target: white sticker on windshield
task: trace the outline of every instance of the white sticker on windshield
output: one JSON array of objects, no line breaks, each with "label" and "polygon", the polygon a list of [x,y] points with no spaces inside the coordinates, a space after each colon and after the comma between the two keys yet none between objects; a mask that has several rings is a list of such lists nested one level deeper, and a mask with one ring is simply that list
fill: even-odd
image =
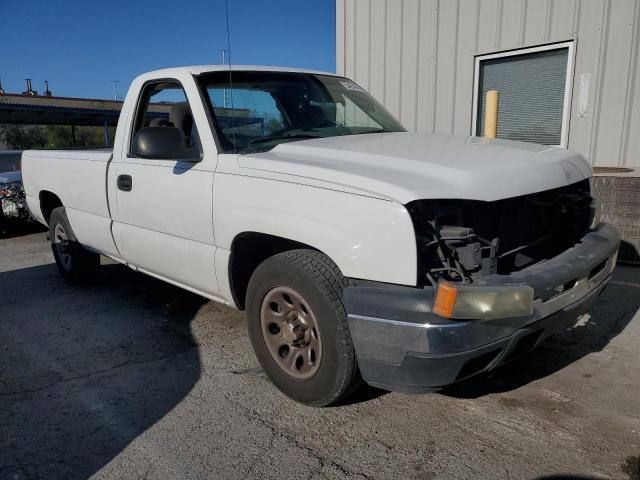
[{"label": "white sticker on windshield", "polygon": [[344,87],[349,90],[361,92],[365,93],[364,89],[355,83],[351,81],[340,81],[343,87]]}]

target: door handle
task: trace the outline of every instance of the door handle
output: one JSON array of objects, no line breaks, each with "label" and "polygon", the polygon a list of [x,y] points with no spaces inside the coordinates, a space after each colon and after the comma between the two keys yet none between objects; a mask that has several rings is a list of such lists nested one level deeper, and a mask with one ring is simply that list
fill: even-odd
[{"label": "door handle", "polygon": [[132,189],[132,177],[129,175],[119,175],[117,178],[117,188],[123,191],[131,191]]}]

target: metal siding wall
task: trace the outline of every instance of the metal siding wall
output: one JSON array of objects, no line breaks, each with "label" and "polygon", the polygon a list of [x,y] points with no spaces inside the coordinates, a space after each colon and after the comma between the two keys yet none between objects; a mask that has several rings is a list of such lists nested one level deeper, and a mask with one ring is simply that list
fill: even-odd
[{"label": "metal siding wall", "polygon": [[[397,0],[387,0],[386,5],[386,18],[387,22],[386,29],[385,70],[385,104],[391,113],[398,117],[400,113],[400,89],[402,74],[402,15],[403,11],[402,4],[397,3]],[[353,79],[357,82],[366,82],[368,79]]]},{"label": "metal siding wall", "polygon": [[549,33],[549,41],[553,42],[566,40],[574,37],[574,23],[576,16],[578,5],[578,0],[552,0],[550,8],[550,24],[548,29]]},{"label": "metal siding wall", "polygon": [[[416,130],[416,118],[417,106],[415,93],[418,87],[417,79],[418,71],[418,50],[420,45],[419,24],[420,0],[405,0],[402,10],[402,73],[400,87],[400,110],[399,117],[404,126],[410,130]],[[403,92],[409,93],[403,95]]]},{"label": "metal siding wall", "polygon": [[[577,39],[574,72],[574,87],[573,92],[575,101],[572,102],[572,112],[569,130],[569,146],[582,153],[594,163],[591,154],[591,134],[596,116],[594,113],[597,105],[598,87],[601,83],[599,76],[601,55],[600,48],[602,41],[602,27],[601,23],[605,17],[605,1],[599,1],[580,2],[576,23],[576,31],[581,33]],[[577,113],[580,75],[584,73],[591,74],[591,83],[588,104],[588,114],[584,117],[578,117]]]},{"label": "metal siding wall", "polygon": [[368,91],[383,103],[385,102],[385,63],[386,41],[386,0],[372,1],[370,6],[371,22],[370,66]]},{"label": "metal siding wall", "polygon": [[415,97],[417,102],[417,115],[416,122],[418,131],[431,132],[435,121],[436,85],[436,54],[438,46],[437,0],[422,0],[419,15],[419,22],[421,34],[421,42],[418,59],[418,91]]},{"label": "metal siding wall", "polygon": [[473,84],[474,62],[468,60],[473,57],[476,47],[476,33],[478,25],[476,19],[476,10],[477,6],[475,0],[458,0],[458,31],[455,76],[452,83],[455,87],[455,92],[452,130],[448,133],[455,133],[470,132],[472,123],[471,112],[473,96]]},{"label": "metal siding wall", "polygon": [[456,59],[458,36],[458,5],[456,1],[451,0],[439,2],[437,13],[438,29],[437,69],[436,84],[438,86],[435,107],[435,131],[453,133],[453,117],[455,110],[455,85],[453,81],[456,77]]},{"label": "metal siding wall", "polygon": [[616,161],[621,160],[621,139],[625,130],[625,122],[624,113],[628,95],[627,87],[630,65],[631,42],[633,37],[632,21],[627,21],[634,19],[634,5],[630,2],[616,2],[616,8],[611,4],[608,14],[604,57],[602,67],[603,73],[601,83],[601,102],[599,110],[598,127],[594,132],[594,139],[591,154],[605,164],[608,157]]},{"label": "metal siding wall", "polygon": [[345,23],[344,38],[344,76],[351,78],[355,78],[356,53],[356,23],[355,19],[356,13],[356,2],[353,0],[344,0],[344,19]]},{"label": "metal siding wall", "polygon": [[354,74],[355,78],[367,78],[366,86],[369,87],[370,69],[370,54],[371,50],[370,23],[370,9],[369,0],[351,0],[355,2],[355,45]]},{"label": "metal siding wall", "polygon": [[633,49],[630,61],[630,70],[628,90],[627,109],[625,113],[625,135],[623,139],[622,158],[627,160],[627,165],[631,165],[640,166],[640,59],[640,1],[636,5],[636,9],[634,17],[634,32]]},{"label": "metal siding wall", "polygon": [[476,34],[476,52],[483,53],[494,52],[497,48],[497,39],[499,39],[499,29],[502,24],[500,20],[501,10],[503,2],[500,0],[478,0],[479,11],[476,18],[478,23]]},{"label": "metal siding wall", "polygon": [[523,34],[524,30],[522,25],[526,23],[527,0],[514,0],[503,3],[500,22],[501,22],[501,33],[499,45],[501,49],[509,49],[520,48],[524,42]]},{"label": "metal siding wall", "polygon": [[[569,132],[569,147],[581,152],[596,165],[640,166],[640,0],[336,0],[337,46],[337,71],[352,78],[384,103],[408,129],[429,132],[469,134],[471,128],[474,55],[489,53],[575,39],[576,43],[573,98]],[[582,73],[592,74],[587,117],[577,117],[577,102],[580,79]]]},{"label": "metal siding wall", "polygon": [[525,28],[524,40],[524,44],[528,46],[548,43],[547,36],[550,4],[551,0],[528,0],[527,4]]}]

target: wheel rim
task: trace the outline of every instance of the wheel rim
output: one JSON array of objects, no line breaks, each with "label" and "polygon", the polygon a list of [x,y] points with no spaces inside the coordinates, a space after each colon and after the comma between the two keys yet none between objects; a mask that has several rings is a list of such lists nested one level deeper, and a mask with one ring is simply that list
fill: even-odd
[{"label": "wheel rim", "polygon": [[54,229],[53,244],[59,260],[65,270],[69,270],[71,266],[71,256],[69,252],[69,244],[68,237],[62,225],[61,224],[57,224]]},{"label": "wheel rim", "polygon": [[308,304],[299,293],[288,287],[280,286],[272,289],[266,294],[262,302],[260,313],[261,332],[266,346],[271,356],[278,366],[287,374],[297,379],[307,379],[313,376],[319,368],[322,356],[322,345],[319,331],[315,316]]}]

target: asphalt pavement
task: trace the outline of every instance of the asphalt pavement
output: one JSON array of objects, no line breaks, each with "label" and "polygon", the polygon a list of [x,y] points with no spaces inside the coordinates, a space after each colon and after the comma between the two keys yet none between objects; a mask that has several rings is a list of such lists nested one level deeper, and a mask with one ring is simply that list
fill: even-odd
[{"label": "asphalt pavement", "polygon": [[113,263],[103,262],[98,278],[88,287],[68,286],[57,273],[44,232],[0,238],[0,479],[238,479],[488,479],[591,478],[640,479],[640,267],[618,266],[612,282],[581,324],[549,339],[542,347],[496,372],[434,395],[404,395],[367,388],[346,405],[323,409],[303,407],[280,394],[261,371],[251,349],[243,313],[209,301]]}]

